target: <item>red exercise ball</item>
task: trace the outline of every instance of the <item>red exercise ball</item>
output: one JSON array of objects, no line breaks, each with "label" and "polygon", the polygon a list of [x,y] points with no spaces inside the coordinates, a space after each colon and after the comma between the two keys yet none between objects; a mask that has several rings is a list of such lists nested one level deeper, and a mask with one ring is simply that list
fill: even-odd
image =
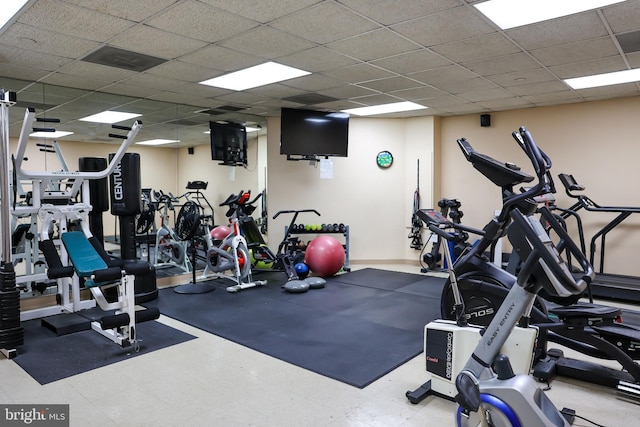
[{"label": "red exercise ball", "polygon": [[312,240],[306,248],[304,262],[308,265],[310,270],[317,276],[324,277],[329,277],[334,275],[341,269],[344,264],[345,258],[345,252],[343,246],[335,237],[329,236],[319,236]]},{"label": "red exercise ball", "polygon": [[222,226],[217,226],[211,230],[210,235],[212,239],[217,240],[222,240],[228,236],[231,232],[231,229],[227,226],[226,226],[220,225]]}]

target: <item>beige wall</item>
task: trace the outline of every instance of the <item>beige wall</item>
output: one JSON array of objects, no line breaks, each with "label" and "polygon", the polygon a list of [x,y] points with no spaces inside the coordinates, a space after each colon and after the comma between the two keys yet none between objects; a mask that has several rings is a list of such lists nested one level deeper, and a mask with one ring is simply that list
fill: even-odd
[{"label": "beige wall", "polygon": [[[279,154],[280,119],[276,117],[268,119],[268,167],[269,217],[280,210],[315,209],[322,215],[301,214],[298,223],[343,223],[350,226],[350,260],[367,260],[371,261],[417,259],[415,251],[409,248],[410,241],[407,237],[409,232],[413,195],[416,185],[417,158],[421,160],[420,185],[423,198],[429,206],[432,196],[432,169],[434,124],[436,120],[432,117],[401,120],[393,119],[351,118],[349,126],[349,154],[347,158],[332,158],[334,179],[320,179],[320,167],[314,167],[303,161],[287,161],[285,156]],[[291,216],[271,221],[269,231],[269,240],[275,248],[283,237],[285,225],[289,223]],[[388,149],[394,156],[394,163],[390,169],[380,169],[375,162],[377,153]]]},{"label": "beige wall", "polygon": [[[553,160],[552,173],[558,187],[557,206],[568,207],[574,202],[565,195],[562,185],[557,177],[557,173],[571,173],[586,189],[585,193],[599,205],[622,206],[640,206],[638,186],[640,175],[637,158],[639,141],[637,121],[640,116],[640,97],[491,113],[491,127],[480,127],[478,114],[441,118],[440,159],[442,170],[439,197],[458,198],[462,203],[465,223],[480,227],[487,223],[495,209],[500,207],[500,191],[471,166],[465,159],[456,142],[457,138],[466,137],[479,152],[488,154],[500,160],[513,162],[531,172],[530,164],[511,136],[511,132],[523,126],[530,130],[537,143]],[[634,214],[607,236],[605,271],[612,273],[640,275],[640,263],[635,261],[640,245],[640,214]],[[583,212],[581,216],[585,223],[587,239],[598,229],[613,219],[616,214]]]}]

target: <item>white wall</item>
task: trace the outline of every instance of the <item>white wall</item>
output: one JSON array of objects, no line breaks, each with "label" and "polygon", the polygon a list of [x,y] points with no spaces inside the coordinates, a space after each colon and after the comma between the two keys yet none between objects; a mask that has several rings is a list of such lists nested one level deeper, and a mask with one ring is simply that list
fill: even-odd
[{"label": "white wall", "polygon": [[[375,261],[417,259],[417,254],[410,249],[408,235],[410,224],[413,195],[416,185],[416,159],[421,158],[421,188],[426,205],[430,204],[431,196],[434,117],[406,119],[351,118],[349,126],[349,154],[347,158],[332,158],[334,179],[320,179],[320,170],[303,161],[287,161],[285,156],[279,154],[280,117],[273,117],[268,120],[268,167],[269,217],[281,210],[315,209],[322,214],[320,218],[312,214],[301,214],[297,223],[343,223],[350,226],[350,257],[352,261],[361,260]],[[288,216],[270,222],[269,240],[274,247],[283,238],[284,228],[292,217]],[[376,164],[376,154],[383,150],[389,150],[394,156],[394,163],[390,169],[380,169]]]}]

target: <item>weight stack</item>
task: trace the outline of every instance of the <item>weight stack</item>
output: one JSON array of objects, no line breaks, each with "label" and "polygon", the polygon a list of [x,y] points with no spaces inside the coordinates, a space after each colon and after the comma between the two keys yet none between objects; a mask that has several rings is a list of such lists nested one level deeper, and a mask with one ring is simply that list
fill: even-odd
[{"label": "weight stack", "polygon": [[0,349],[12,350],[24,343],[24,331],[20,324],[20,292],[16,287],[16,277],[12,262],[3,262],[0,268]]}]

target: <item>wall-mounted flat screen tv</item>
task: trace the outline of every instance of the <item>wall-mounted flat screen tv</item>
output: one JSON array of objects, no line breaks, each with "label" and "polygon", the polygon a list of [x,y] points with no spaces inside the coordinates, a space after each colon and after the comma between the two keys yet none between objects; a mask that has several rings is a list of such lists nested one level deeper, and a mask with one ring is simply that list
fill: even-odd
[{"label": "wall-mounted flat screen tv", "polygon": [[209,122],[211,151],[212,160],[221,161],[221,165],[238,166],[247,166],[247,136],[245,127],[243,125],[229,122],[213,122]]},{"label": "wall-mounted flat screen tv", "polygon": [[326,156],[347,157],[348,149],[349,115],[341,112],[331,112],[286,108],[281,108],[281,135],[280,154],[298,156]]}]

